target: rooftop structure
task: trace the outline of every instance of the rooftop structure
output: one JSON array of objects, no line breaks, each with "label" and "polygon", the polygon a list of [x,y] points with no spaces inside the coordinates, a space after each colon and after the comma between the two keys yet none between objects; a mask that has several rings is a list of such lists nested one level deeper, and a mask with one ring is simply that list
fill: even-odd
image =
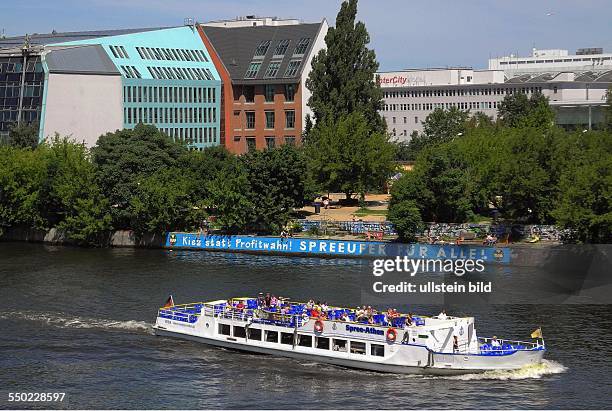
[{"label": "rooftop structure", "polygon": [[604,53],[602,48],[587,48],[579,49],[575,55],[570,55],[568,50],[564,49],[555,49],[541,50],[533,48],[531,56],[523,57],[512,54],[508,56],[500,57],[489,59],[488,69],[493,70],[503,70],[509,78],[510,77],[524,73],[543,72],[578,71],[605,71],[612,70],[612,53]]},{"label": "rooftop structure", "polygon": [[268,26],[274,26],[295,25],[300,24],[300,21],[296,19],[284,19],[277,17],[261,17],[253,15],[249,15],[245,16],[240,16],[233,19],[210,21],[202,24],[203,26],[232,28],[243,27]]}]

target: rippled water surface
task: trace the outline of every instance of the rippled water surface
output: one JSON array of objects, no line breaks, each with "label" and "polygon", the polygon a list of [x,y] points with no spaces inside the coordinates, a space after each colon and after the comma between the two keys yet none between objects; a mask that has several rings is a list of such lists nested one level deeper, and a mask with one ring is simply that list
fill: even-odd
[{"label": "rippled water surface", "polygon": [[[610,408],[612,404],[612,314],[609,305],[575,306],[501,305],[485,307],[449,307],[450,313],[475,315],[479,334],[525,338],[537,324],[544,328],[548,349],[546,363],[516,371],[447,377],[425,377],[379,374],[289,359],[239,353],[190,342],[153,336],[151,330],[157,309],[171,292],[177,303],[223,298],[232,295],[251,295],[263,289],[297,299],[317,298],[339,305],[355,305],[360,294],[356,260],[307,259],[182,251],[115,249],[95,250],[0,242],[0,407],[20,408],[25,405],[6,402],[9,392],[66,392],[64,403],[28,403],[26,407],[57,408],[372,408]],[[440,306],[400,307],[426,314],[436,313]]]}]

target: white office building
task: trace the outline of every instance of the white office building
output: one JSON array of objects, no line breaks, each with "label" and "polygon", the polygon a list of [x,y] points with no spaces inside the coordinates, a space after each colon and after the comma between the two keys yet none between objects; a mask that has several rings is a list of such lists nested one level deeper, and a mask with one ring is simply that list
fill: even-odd
[{"label": "white office building", "polygon": [[[495,119],[497,115],[498,104],[509,94],[524,93],[529,96],[538,91],[548,98],[556,114],[557,124],[567,128],[593,128],[603,121],[606,91],[612,86],[612,60],[603,60],[612,54],[602,54],[601,49],[589,49],[578,52],[598,52],[598,54],[581,54],[590,61],[564,61],[575,58],[568,55],[566,50],[534,50],[534,63],[527,63],[527,57],[522,60],[512,57],[517,62],[512,69],[498,68],[509,66],[510,57],[489,60],[489,70],[478,70],[470,68],[439,68],[382,72],[376,74],[383,90],[384,106],[381,113],[387,122],[388,130],[397,140],[407,141],[414,131],[423,131],[422,123],[435,108],[449,109],[454,107],[474,113],[480,111]],[[526,69],[533,64],[533,70]]]}]

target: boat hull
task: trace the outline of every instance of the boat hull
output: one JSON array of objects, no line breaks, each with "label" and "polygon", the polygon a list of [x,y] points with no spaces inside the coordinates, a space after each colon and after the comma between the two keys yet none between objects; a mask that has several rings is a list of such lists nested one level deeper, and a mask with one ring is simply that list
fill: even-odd
[{"label": "boat hull", "polygon": [[[492,370],[499,370],[516,369],[529,364],[540,362],[543,356],[543,351],[537,352],[518,352],[512,355],[497,357],[474,355],[450,355],[454,358],[448,358],[449,354],[441,354],[431,353],[433,366],[414,366],[365,361],[306,353],[292,350],[281,350],[231,341],[179,332],[155,327],[154,331],[156,335],[183,339],[223,348],[245,352],[286,357],[295,359],[344,367],[385,373],[423,375],[457,375],[479,373]],[[469,357],[468,361],[463,359]]]}]

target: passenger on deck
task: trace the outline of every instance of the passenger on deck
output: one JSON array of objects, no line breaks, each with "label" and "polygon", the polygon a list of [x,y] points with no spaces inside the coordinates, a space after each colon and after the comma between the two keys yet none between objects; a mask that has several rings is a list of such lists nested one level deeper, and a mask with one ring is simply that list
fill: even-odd
[{"label": "passenger on deck", "polygon": [[346,322],[350,321],[348,314],[345,312],[343,312],[340,318],[340,320]]},{"label": "passenger on deck", "polygon": [[275,307],[277,306],[279,302],[276,296],[272,295],[270,301],[270,307]]},{"label": "passenger on deck", "polygon": [[439,314],[437,318],[441,320],[446,320],[448,317],[444,308],[440,314]]},{"label": "passenger on deck", "polygon": [[404,328],[412,326],[412,317],[411,313],[408,313],[406,318],[405,321]]},{"label": "passenger on deck", "polygon": [[455,334],[453,337],[453,352],[458,352],[459,350],[458,338]]},{"label": "passenger on deck", "polygon": [[366,315],[365,305],[364,308],[359,308],[356,312],[356,320],[358,321],[362,321],[367,319],[367,313]]},{"label": "passenger on deck", "polygon": [[266,293],[266,295],[264,299],[265,307],[268,308],[270,307],[271,298],[270,293]]},{"label": "passenger on deck", "polygon": [[257,300],[257,307],[260,308],[264,307],[265,303],[265,301],[263,293],[260,292],[258,295]]},{"label": "passenger on deck", "polygon": [[245,307],[244,302],[241,300],[240,299],[238,303],[235,307],[237,310],[242,311]]},{"label": "passenger on deck", "polygon": [[311,298],[306,305],[306,307],[308,310],[312,310],[310,309],[314,308],[314,302]]},{"label": "passenger on deck", "polygon": [[500,347],[501,345],[502,344],[498,341],[496,336],[493,336],[491,342],[491,346],[494,347]]},{"label": "passenger on deck", "polygon": [[326,311],[329,310],[329,307],[326,302],[323,302],[321,305],[321,307],[322,311]]}]

